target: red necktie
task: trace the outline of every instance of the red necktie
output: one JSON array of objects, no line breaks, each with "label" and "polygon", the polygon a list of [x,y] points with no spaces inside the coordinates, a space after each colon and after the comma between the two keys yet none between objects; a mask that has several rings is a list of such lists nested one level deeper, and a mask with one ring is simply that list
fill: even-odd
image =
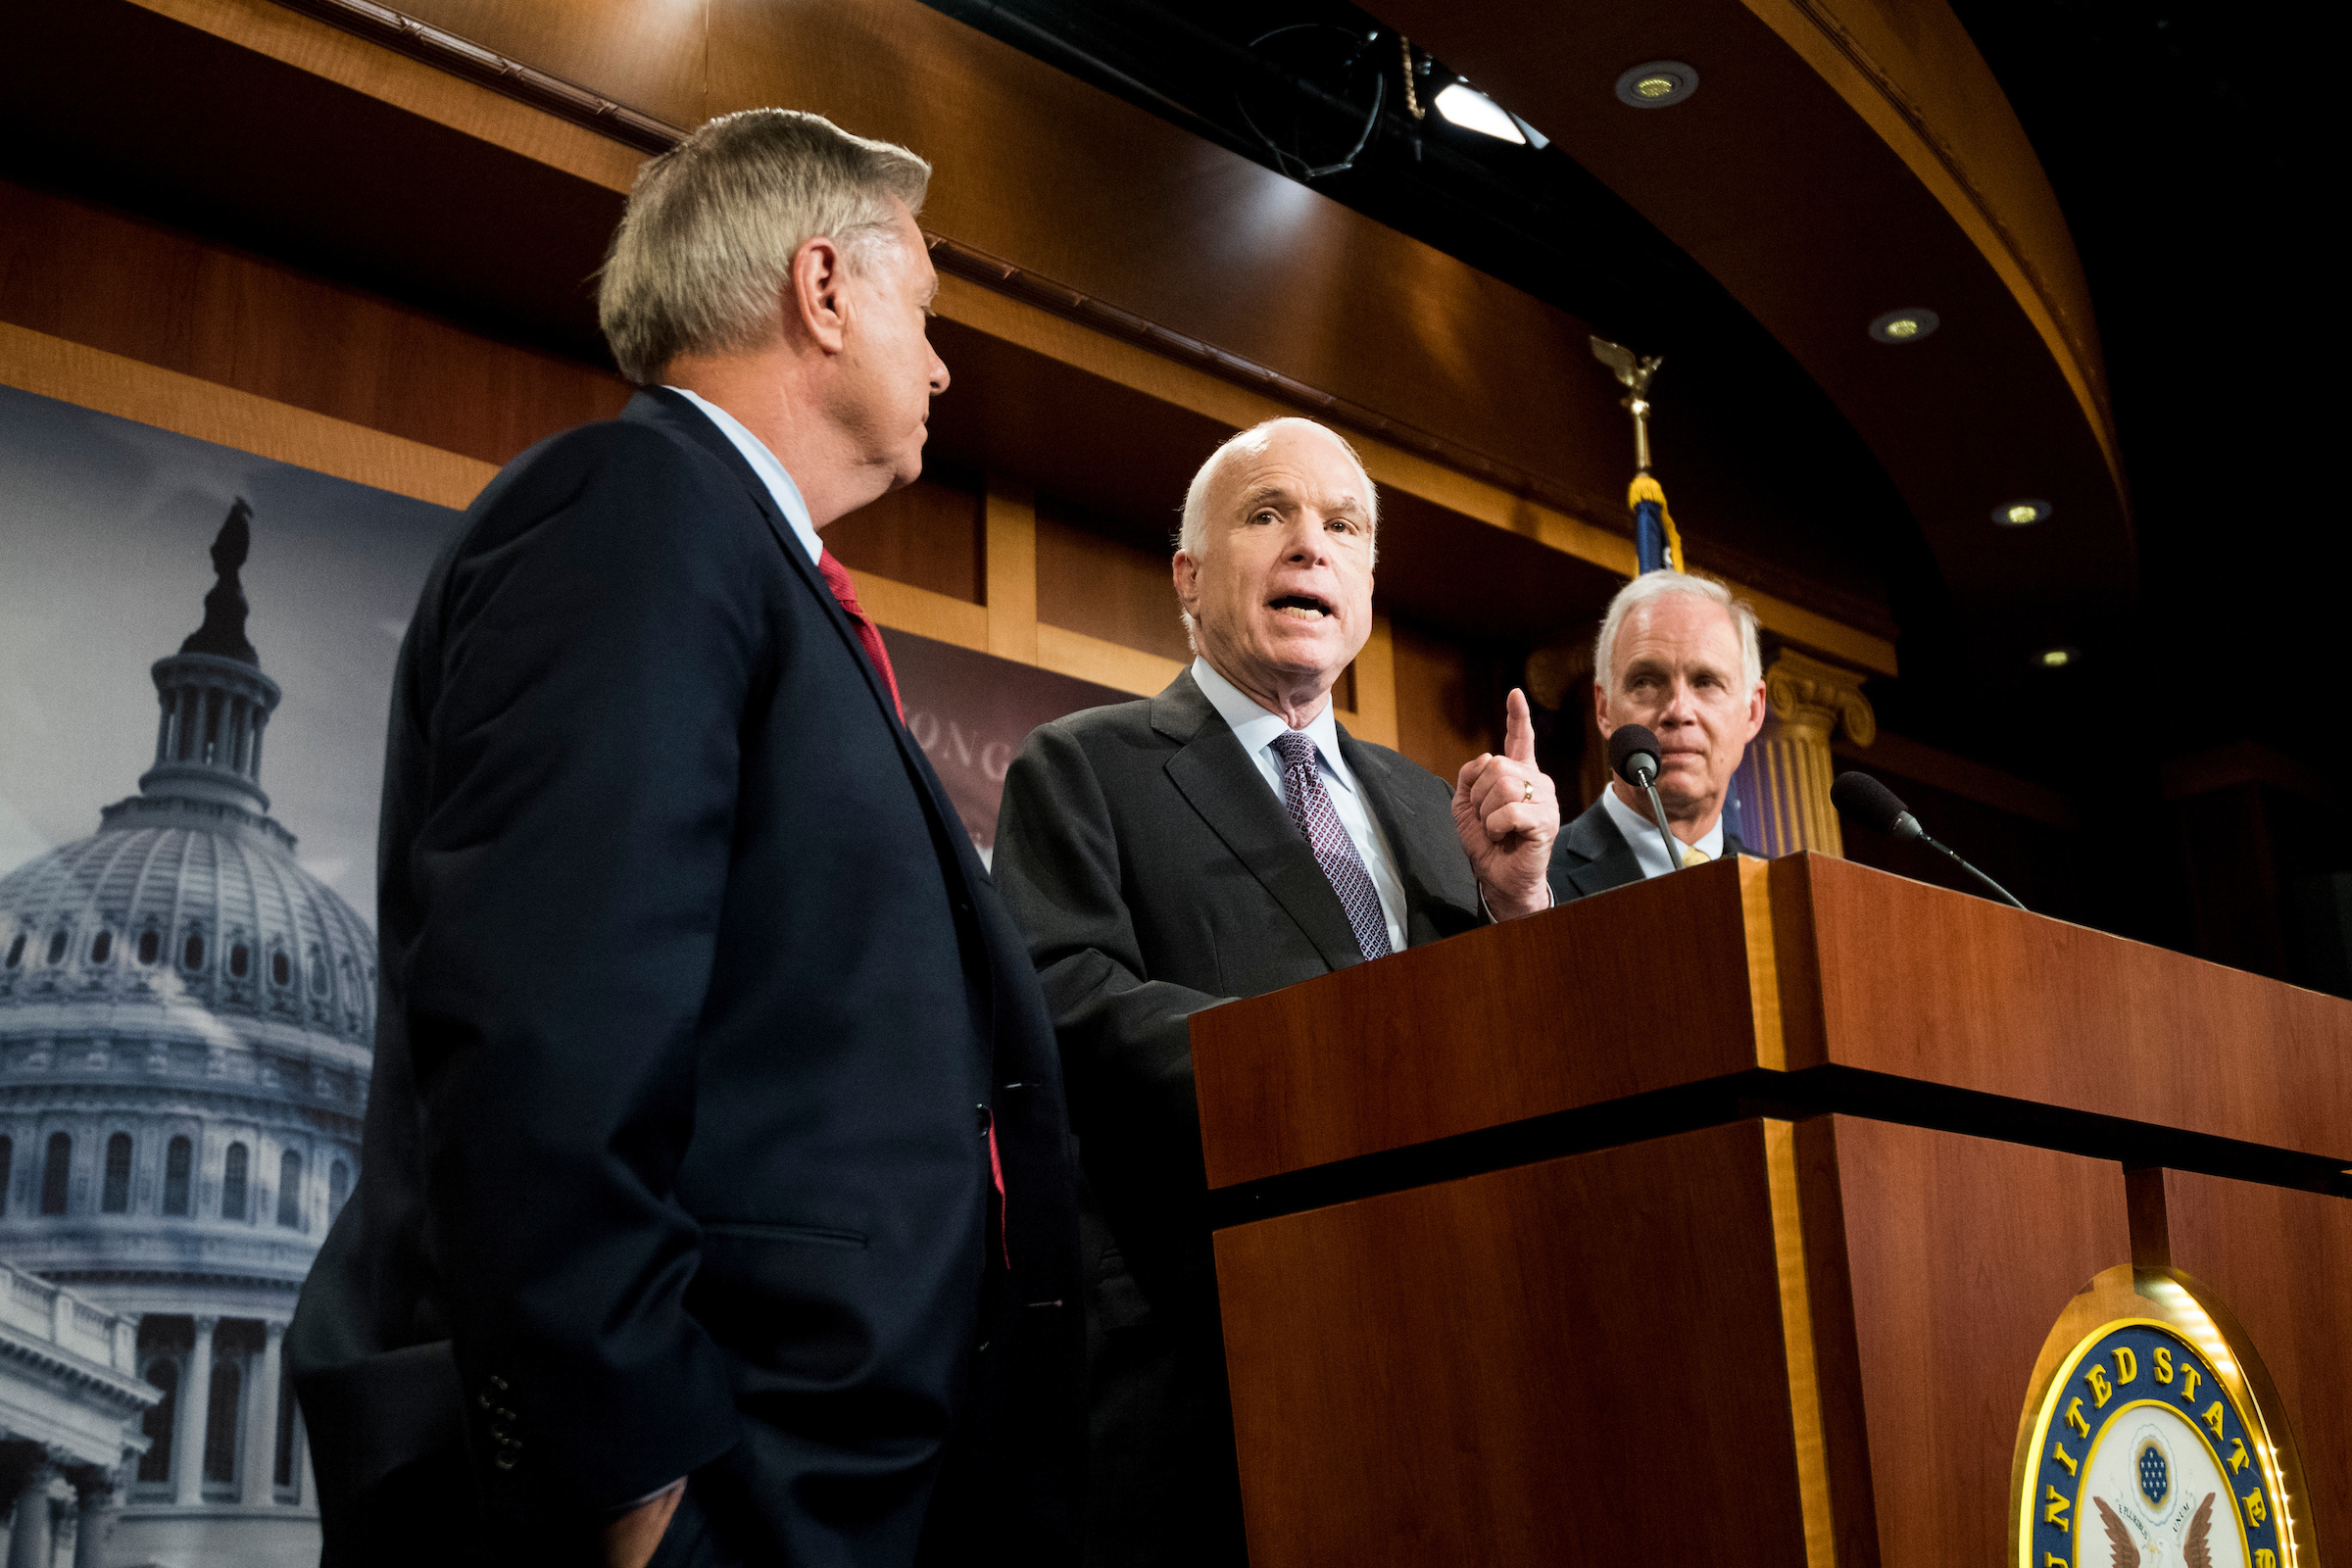
[{"label": "red necktie", "polygon": [[859,642],[870,662],[880,673],[889,689],[894,704],[904,723],[904,710],[891,662],[880,632],[863,611],[858,598],[850,572],[830,552],[821,552],[818,561],[819,569],[834,597],[856,625]]}]

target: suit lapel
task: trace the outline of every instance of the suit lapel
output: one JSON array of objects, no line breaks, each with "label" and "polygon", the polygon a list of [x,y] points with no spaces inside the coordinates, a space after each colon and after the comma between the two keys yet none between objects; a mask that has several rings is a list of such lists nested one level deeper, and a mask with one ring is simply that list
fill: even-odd
[{"label": "suit lapel", "polygon": [[934,825],[957,850],[950,855],[966,883],[985,877],[956,810],[927,759],[906,728],[878,670],[865,654],[855,626],[776,505],[772,492],[723,431],[691,403],[664,388],[643,388],[624,411],[623,417],[665,424],[689,437],[734,472],[774,537],[783,558],[835,629],[886,721],[909,770],[925,789]]},{"label": "suit lapel", "polygon": [[872,696],[900,733],[903,751],[910,747],[882,676],[865,656],[855,626],[780,511],[770,490],[730,439],[702,412],[665,388],[642,389],[623,416],[639,416],[667,424],[689,436],[733,471],[766,523],[785,561],[816,601],[853,656]]},{"label": "suit lapel", "polygon": [[1566,879],[1582,894],[1588,896],[1642,880],[1642,873],[1637,857],[1601,803],[1597,801],[1572,823],[1562,836],[1569,858],[1562,862]]},{"label": "suit lapel", "polygon": [[1362,953],[1342,904],[1313,853],[1232,732],[1187,670],[1151,703],[1153,729],[1180,746],[1165,766],[1170,780],[1223,843],[1293,918],[1332,970],[1362,962]]}]

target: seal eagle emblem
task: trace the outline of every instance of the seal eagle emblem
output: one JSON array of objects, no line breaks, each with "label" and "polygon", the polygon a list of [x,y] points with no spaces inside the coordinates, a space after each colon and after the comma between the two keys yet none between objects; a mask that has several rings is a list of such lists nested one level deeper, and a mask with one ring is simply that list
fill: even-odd
[{"label": "seal eagle emblem", "polygon": [[2185,1568],[2212,1568],[2212,1554],[2209,1538],[2216,1494],[2208,1493],[2187,1522],[2177,1558],[2167,1555],[2163,1544],[2143,1545],[2141,1537],[2102,1498],[2094,1497],[2112,1551],[2112,1568],[2162,1568],[2176,1560]]}]

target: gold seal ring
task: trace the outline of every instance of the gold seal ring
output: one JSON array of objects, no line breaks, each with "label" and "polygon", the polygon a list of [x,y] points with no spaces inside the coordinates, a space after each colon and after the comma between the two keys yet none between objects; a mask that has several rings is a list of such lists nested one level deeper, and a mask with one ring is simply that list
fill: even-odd
[{"label": "gold seal ring", "polygon": [[1524,793],[1522,804],[1535,804],[1536,794],[1532,780],[1523,780]]}]

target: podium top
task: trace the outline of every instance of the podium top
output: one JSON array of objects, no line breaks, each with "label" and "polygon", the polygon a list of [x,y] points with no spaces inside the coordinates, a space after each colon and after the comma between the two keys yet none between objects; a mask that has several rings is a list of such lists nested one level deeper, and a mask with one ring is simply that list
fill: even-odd
[{"label": "podium top", "polygon": [[1659,878],[1194,1015],[1192,1037],[1209,1186],[1222,1188],[1690,1086],[1717,1084],[1752,1102],[1878,1094],[1918,1107],[1913,1119],[1965,1126],[1975,1113],[1996,1134],[2064,1147],[2126,1146],[2148,1129],[2202,1140],[2223,1164],[2230,1148],[2284,1153],[2297,1186],[2352,1168],[2352,1003],[1814,854],[1768,861],[1740,858]]}]

